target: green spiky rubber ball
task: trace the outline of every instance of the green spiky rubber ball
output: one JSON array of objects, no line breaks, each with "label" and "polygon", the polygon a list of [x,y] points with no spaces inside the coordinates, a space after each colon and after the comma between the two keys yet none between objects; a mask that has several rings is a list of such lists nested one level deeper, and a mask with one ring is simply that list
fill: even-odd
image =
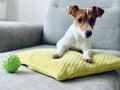
[{"label": "green spiky rubber ball", "polygon": [[5,71],[10,73],[14,73],[17,69],[18,71],[18,69],[20,66],[20,61],[18,56],[13,54],[14,55],[9,55],[4,58],[3,58],[2,62],[2,66]]}]

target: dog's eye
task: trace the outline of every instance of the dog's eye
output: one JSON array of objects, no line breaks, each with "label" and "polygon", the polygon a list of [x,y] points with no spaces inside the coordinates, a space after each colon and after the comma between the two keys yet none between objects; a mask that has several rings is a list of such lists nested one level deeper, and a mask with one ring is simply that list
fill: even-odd
[{"label": "dog's eye", "polygon": [[82,22],[82,18],[79,18],[78,21],[80,24]]},{"label": "dog's eye", "polygon": [[90,20],[91,23],[94,23],[95,21],[94,17],[93,19],[92,17]]}]

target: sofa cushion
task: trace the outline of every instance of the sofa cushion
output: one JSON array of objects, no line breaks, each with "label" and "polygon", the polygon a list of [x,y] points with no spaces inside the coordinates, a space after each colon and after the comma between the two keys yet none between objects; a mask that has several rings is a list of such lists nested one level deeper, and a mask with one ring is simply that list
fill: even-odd
[{"label": "sofa cushion", "polygon": [[71,16],[66,14],[66,8],[67,6],[75,4],[82,8],[89,8],[95,5],[100,7],[104,9],[105,11],[105,12],[101,18],[98,18],[96,24],[94,28],[92,39],[92,48],[97,49],[107,49],[116,50],[120,50],[120,17],[119,13],[120,13],[119,3],[118,0],[110,0],[112,1],[106,0],[87,0],[68,0],[70,1],[64,0],[53,0],[53,1],[50,5],[45,22],[44,29],[44,38],[43,38],[45,43],[54,44],[63,36],[70,25],[72,24],[73,20],[72,21],[73,17]]},{"label": "sofa cushion", "polygon": [[13,50],[22,48],[29,47],[43,43],[42,42],[42,30],[43,30],[41,26],[37,25],[30,24],[21,22],[14,22],[4,21],[0,21],[0,52],[3,52]]},{"label": "sofa cushion", "polygon": [[[58,82],[57,80],[47,77],[46,76],[33,71],[24,66],[21,66],[17,72],[13,74],[11,74],[4,72],[0,64],[0,89],[1,90],[9,90],[7,89],[13,90],[22,89],[20,90],[26,89],[33,90],[37,89],[42,90],[46,89],[49,90],[56,90],[54,89],[58,88],[58,90],[89,90],[87,89],[94,90],[99,90],[97,89],[106,90],[117,90],[117,88],[120,89],[119,87],[120,79],[118,82],[119,77],[116,71],[112,71],[100,74],[93,75],[91,76],[85,77],[69,80],[62,82]],[[9,54],[14,54],[21,51],[34,49],[45,48],[52,47],[50,48],[55,48],[55,46],[47,45],[39,45],[41,46],[37,46],[30,48],[21,49],[8,52],[0,53],[0,63],[1,63],[2,59]],[[102,52],[110,52],[111,54],[118,55],[119,51],[105,50]],[[10,82],[13,81],[12,83]]]},{"label": "sofa cushion", "polygon": [[94,52],[92,54],[93,63],[91,64],[85,62],[82,58],[82,54],[78,53],[80,52],[73,51],[69,51],[65,52],[65,53],[62,58],[58,59],[54,59],[52,58],[52,54],[54,54],[56,50],[57,49],[53,49],[47,48],[49,49],[37,49],[25,51],[18,53],[17,54],[20,59],[21,63],[26,65],[31,69],[47,75],[56,78],[58,80],[63,80],[72,78],[76,77],[85,76],[91,74],[98,73],[106,71],[113,70],[119,68],[120,68],[120,58],[110,55],[104,53]]}]

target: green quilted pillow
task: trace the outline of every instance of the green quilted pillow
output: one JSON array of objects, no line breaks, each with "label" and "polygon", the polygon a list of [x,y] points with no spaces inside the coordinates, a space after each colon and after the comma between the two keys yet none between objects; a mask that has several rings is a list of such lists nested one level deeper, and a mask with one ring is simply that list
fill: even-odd
[{"label": "green quilted pillow", "polygon": [[91,56],[93,61],[93,63],[86,63],[82,58],[83,54],[80,53],[75,51],[69,51],[65,52],[65,53],[62,58],[58,59],[53,59],[52,56],[55,53],[56,49],[52,49],[48,48],[49,49],[36,49],[32,50],[24,51],[17,53],[18,57],[19,57],[22,64],[26,64],[29,68],[36,71],[47,75],[53,77],[58,80],[62,80],[69,79],[76,77],[84,76],[92,74],[99,73],[107,71],[114,70],[120,68],[120,58],[118,57],[103,53],[99,52],[93,52]]}]

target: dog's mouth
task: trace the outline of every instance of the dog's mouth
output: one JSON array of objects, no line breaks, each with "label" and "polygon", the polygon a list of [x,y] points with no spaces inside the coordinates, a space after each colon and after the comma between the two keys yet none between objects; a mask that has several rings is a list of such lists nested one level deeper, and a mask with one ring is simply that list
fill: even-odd
[{"label": "dog's mouth", "polygon": [[91,37],[93,35],[89,36],[86,36],[83,38],[87,39]]},{"label": "dog's mouth", "polygon": [[85,39],[89,39],[90,37],[85,36],[81,36]]}]

